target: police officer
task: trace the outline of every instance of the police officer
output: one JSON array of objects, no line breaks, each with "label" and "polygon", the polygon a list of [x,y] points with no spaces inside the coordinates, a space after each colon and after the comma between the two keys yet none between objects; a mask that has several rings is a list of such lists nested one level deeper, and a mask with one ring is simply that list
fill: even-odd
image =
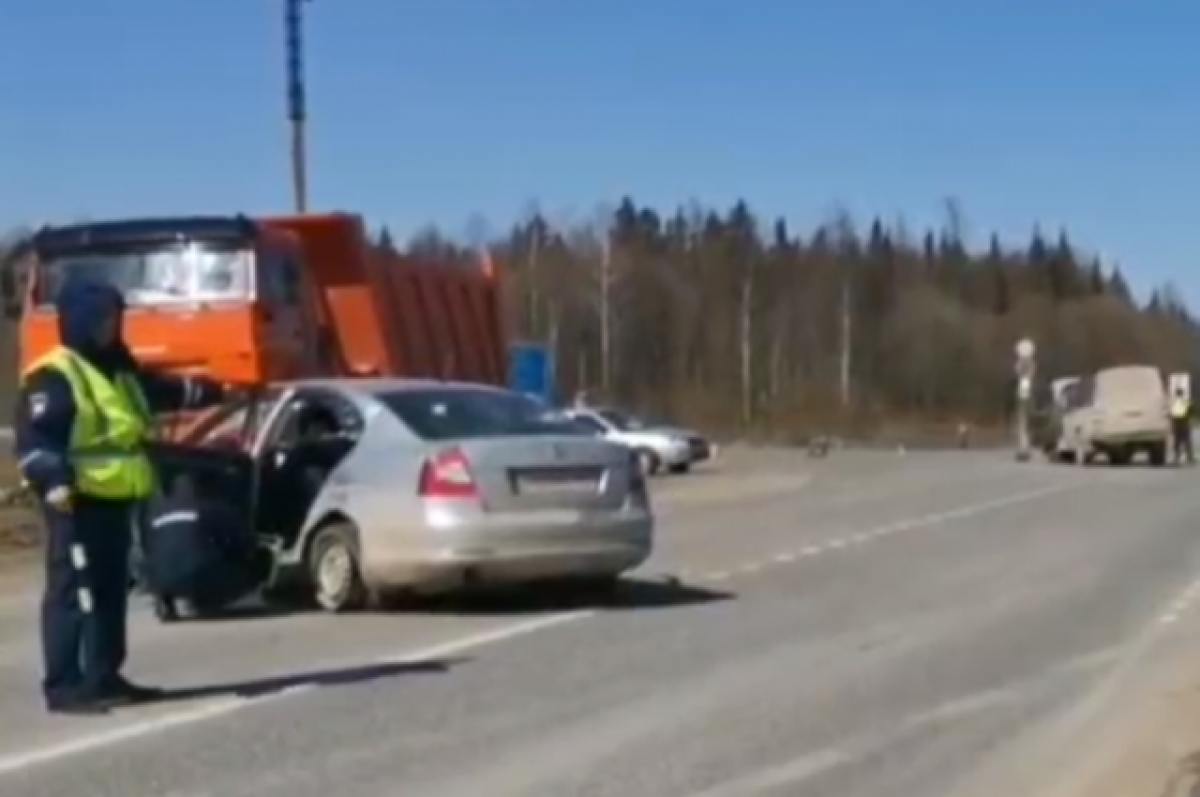
[{"label": "police officer", "polygon": [[126,657],[126,620],[130,549],[136,513],[143,502],[157,492],[156,472],[142,445],[151,432],[152,413],[210,406],[223,398],[222,386],[208,379],[171,377],[140,367],[124,343],[122,333],[124,302],[120,293],[109,285],[81,280],[68,280],[56,298],[60,346],[33,364],[23,375],[14,428],[19,463],[25,481],[40,500],[47,530],[46,579],[42,607],[43,693],[50,712],[96,715],[118,705],[153,700],[160,691],[132,684],[120,674]]},{"label": "police officer", "polygon": [[1183,464],[1185,457],[1188,464],[1192,464],[1194,460],[1192,441],[1191,417],[1192,413],[1191,403],[1185,390],[1181,387],[1177,387],[1171,401],[1170,408],[1170,419],[1172,431],[1174,457],[1176,464]]}]

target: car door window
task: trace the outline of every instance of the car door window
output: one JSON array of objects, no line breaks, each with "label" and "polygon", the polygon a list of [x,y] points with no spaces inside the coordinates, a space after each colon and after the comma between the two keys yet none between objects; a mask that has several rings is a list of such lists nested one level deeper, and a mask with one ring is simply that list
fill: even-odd
[{"label": "car door window", "polygon": [[1074,389],[1068,389],[1066,398],[1069,409],[1074,410],[1083,409],[1089,407],[1094,403],[1096,383],[1094,377],[1087,377],[1082,379],[1071,387]]},{"label": "car door window", "polygon": [[352,438],[360,432],[363,426],[363,419],[355,406],[344,398],[332,392],[308,392],[289,398],[287,404],[271,423],[271,428],[265,431],[265,446],[269,448],[292,447],[306,437],[311,438],[317,426],[326,427],[326,431],[334,434]]},{"label": "car door window", "polygon": [[260,522],[265,532],[278,536],[288,545],[298,534],[309,511],[328,478],[353,447],[353,443],[363,424],[361,416],[351,401],[332,393],[305,392],[290,397],[265,430],[263,444],[256,466],[261,476],[260,507]]},{"label": "car door window", "polygon": [[250,449],[258,438],[263,425],[279,401],[278,392],[249,399],[242,399],[217,413],[194,430],[189,437],[198,444],[205,447],[238,447],[244,450]]}]

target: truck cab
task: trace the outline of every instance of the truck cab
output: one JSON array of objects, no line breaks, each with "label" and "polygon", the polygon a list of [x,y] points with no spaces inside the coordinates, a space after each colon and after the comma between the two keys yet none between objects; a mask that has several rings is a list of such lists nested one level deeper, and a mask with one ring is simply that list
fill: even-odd
[{"label": "truck cab", "polygon": [[361,218],[349,213],[252,219],[243,216],[165,217],[78,224],[41,229],[3,263],[2,283],[6,313],[20,324],[20,362],[24,369],[58,343],[58,322],[53,299],[68,277],[83,276],[115,286],[127,301],[124,335],[134,355],[145,364],[177,372],[204,374],[226,382],[258,385],[317,376],[411,376],[503,384],[506,335],[501,312],[500,289],[489,257],[479,270],[382,251],[373,244]]},{"label": "truck cab", "polygon": [[59,343],[54,297],[68,277],[85,277],[110,284],[120,291],[126,302],[125,337],[135,356],[146,364],[182,373],[202,373],[224,381],[252,383],[302,377],[322,371],[318,319],[313,318],[302,249],[293,237],[240,216],[138,219],[43,228],[32,236],[15,259],[4,285],[6,315],[20,320],[20,359],[22,370]]}]

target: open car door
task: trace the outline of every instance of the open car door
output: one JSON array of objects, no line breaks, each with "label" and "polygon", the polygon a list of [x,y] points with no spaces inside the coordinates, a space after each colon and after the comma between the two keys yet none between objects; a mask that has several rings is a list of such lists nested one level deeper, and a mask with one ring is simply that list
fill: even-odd
[{"label": "open car door", "polygon": [[235,396],[187,430],[185,434],[157,440],[149,445],[150,453],[158,469],[164,492],[171,495],[189,490],[198,497],[220,500],[246,517],[255,519],[257,512],[257,474],[252,452],[256,441],[278,398],[278,391],[267,390]]}]

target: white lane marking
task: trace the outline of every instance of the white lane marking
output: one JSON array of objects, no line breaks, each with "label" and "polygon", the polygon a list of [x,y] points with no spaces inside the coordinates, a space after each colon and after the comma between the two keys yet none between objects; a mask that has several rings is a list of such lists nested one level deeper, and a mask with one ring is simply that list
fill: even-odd
[{"label": "white lane marking", "polygon": [[1065,483],[1009,495],[1003,498],[972,504],[941,512],[909,519],[868,530],[864,533],[879,536],[938,525],[947,521],[971,517],[1002,508],[1028,502],[1057,493],[1078,489],[1087,483]]},{"label": "white lane marking", "polygon": [[[782,552],[763,561],[744,564],[733,568],[733,574],[749,575],[770,567],[795,563],[799,559],[815,557],[834,551],[866,545],[891,534],[939,525],[948,521],[970,517],[1014,505],[1031,501],[1044,496],[1077,488],[1082,485],[1073,483],[1019,493],[991,501],[973,504],[934,514],[909,519],[856,533],[844,538],[836,538],[820,544],[810,545],[793,552]],[[1200,595],[1200,580],[1186,595],[1189,601]],[[717,579],[711,574],[699,576],[709,580],[727,580],[731,573],[721,572],[721,578]]]},{"label": "white lane marking", "polygon": [[748,475],[715,483],[698,484],[676,489],[662,489],[656,494],[652,492],[652,498],[657,501],[656,514],[660,517],[684,512],[695,507],[715,504],[730,503],[748,499],[761,498],[803,490],[811,485],[813,477],[809,475],[794,477],[758,477]]},{"label": "white lane marking", "polygon": [[[301,684],[271,694],[259,696],[222,698],[202,706],[161,715],[41,747],[0,757],[0,778],[74,756],[84,754],[222,716],[260,704],[283,699],[322,688],[320,684]],[[581,610],[514,624],[411,651],[400,651],[395,654],[366,661],[354,661],[352,666],[417,664],[480,648],[594,616],[598,610]],[[328,669],[339,665],[325,665]]]}]

